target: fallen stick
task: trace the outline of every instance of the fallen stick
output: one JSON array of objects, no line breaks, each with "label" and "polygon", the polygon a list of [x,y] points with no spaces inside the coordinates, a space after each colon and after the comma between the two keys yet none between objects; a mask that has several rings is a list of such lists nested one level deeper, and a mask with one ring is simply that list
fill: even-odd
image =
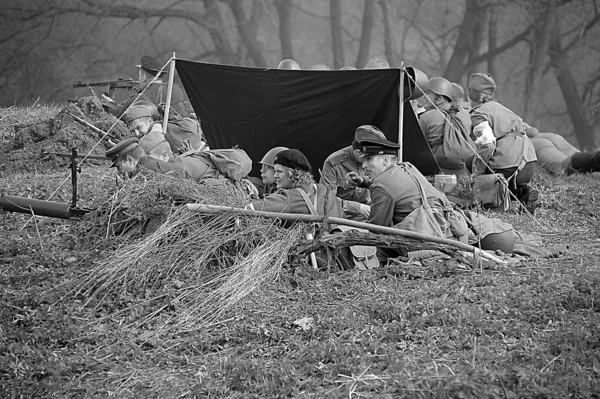
[{"label": "fallen stick", "polygon": [[100,136],[104,139],[118,142],[119,140],[114,137],[111,135],[103,131],[92,124],[80,118],[72,113],[68,111],[64,112],[77,122],[87,127],[96,133],[102,135]]},{"label": "fallen stick", "polygon": [[[475,254],[499,264],[506,265],[507,262],[476,247],[457,241],[406,230],[376,225],[335,217],[327,217],[328,223],[365,229],[375,233],[397,235],[424,241],[428,241],[455,247]],[[324,221],[324,216],[270,212],[249,210],[231,207],[201,204],[187,204],[187,209],[193,212],[209,214],[220,214],[227,213],[258,217],[275,218],[283,220],[307,222],[310,223],[320,223]]]}]

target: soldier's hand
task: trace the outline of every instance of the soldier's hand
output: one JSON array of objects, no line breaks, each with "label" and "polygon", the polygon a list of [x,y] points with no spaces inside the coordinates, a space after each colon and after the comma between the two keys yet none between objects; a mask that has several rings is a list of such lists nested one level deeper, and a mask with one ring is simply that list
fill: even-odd
[{"label": "soldier's hand", "polygon": [[346,183],[347,185],[352,187],[356,187],[362,184],[364,181],[363,177],[358,174],[359,173],[353,172],[348,172],[346,175]]},{"label": "soldier's hand", "polygon": [[193,150],[193,148],[189,139],[187,137],[181,144],[179,148],[179,150],[182,154],[183,153]]},{"label": "soldier's hand", "polygon": [[102,102],[109,103],[114,103],[114,100],[110,97],[104,94],[101,95],[102,101]]}]

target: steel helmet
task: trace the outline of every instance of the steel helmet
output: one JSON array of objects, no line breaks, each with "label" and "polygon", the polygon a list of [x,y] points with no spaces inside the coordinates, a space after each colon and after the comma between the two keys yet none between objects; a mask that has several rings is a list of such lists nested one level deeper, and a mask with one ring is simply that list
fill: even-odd
[{"label": "steel helmet", "polygon": [[299,70],[301,69],[298,63],[292,59],[283,59],[279,64],[277,68],[277,69],[290,70]]},{"label": "steel helmet", "polygon": [[452,101],[454,92],[454,89],[451,82],[444,78],[440,77],[434,77],[429,80],[428,89],[434,93],[443,96],[447,97],[449,101]]},{"label": "steel helmet", "polygon": [[274,160],[277,154],[280,152],[289,149],[286,147],[281,146],[273,148],[267,152],[259,163],[265,165],[272,167],[274,167]]},{"label": "steel helmet", "polygon": [[357,70],[357,68],[353,66],[345,66],[340,69],[341,70]]},{"label": "steel helmet", "polygon": [[366,65],[365,65],[364,69],[389,69],[390,67],[389,63],[384,59],[379,57],[375,57],[375,58],[370,59]]},{"label": "steel helmet", "polygon": [[501,233],[493,233],[489,234],[482,239],[480,247],[485,250],[500,250],[505,253],[509,254],[513,253],[515,243],[514,238],[513,230],[509,230]]}]

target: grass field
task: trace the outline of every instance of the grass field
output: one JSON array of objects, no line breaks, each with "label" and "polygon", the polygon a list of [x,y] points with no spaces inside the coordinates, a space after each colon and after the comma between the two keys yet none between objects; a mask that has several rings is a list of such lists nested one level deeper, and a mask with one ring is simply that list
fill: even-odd
[{"label": "grass field", "polygon": [[[230,308],[216,322],[201,329],[154,334],[161,323],[177,312],[177,306],[168,294],[152,301],[124,294],[99,303],[68,295],[73,281],[115,252],[115,243],[108,238],[103,245],[88,245],[79,221],[40,218],[33,220],[26,214],[3,213],[0,218],[0,398],[54,397],[59,398],[109,397],[126,398],[269,398],[273,397],[390,398],[600,398],[600,176],[594,175],[555,178],[540,172],[535,181],[543,196],[535,220],[511,211],[500,216],[523,232],[540,232],[548,246],[568,245],[567,253],[555,259],[519,259],[508,266],[457,268],[443,262],[399,263],[372,271],[322,272],[303,265],[285,265],[280,272]],[[46,199],[52,193],[55,201],[70,202],[69,182],[56,192],[57,186],[69,176],[67,168],[0,175],[0,189],[8,194]],[[113,172],[101,166],[85,166],[80,177],[81,204],[94,207],[115,182]],[[172,293],[191,281],[173,281],[144,294]],[[160,315],[147,323],[149,313],[162,308]]]}]

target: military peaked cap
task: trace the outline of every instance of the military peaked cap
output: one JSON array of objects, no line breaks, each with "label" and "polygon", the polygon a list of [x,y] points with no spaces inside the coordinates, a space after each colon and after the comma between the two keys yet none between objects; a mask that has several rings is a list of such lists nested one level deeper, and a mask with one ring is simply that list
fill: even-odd
[{"label": "military peaked cap", "polygon": [[312,168],[308,160],[303,153],[298,150],[290,149],[278,152],[274,159],[274,164],[279,164],[290,168],[299,170],[310,171]]},{"label": "military peaked cap", "polygon": [[400,145],[387,139],[375,138],[376,139],[371,139],[359,141],[358,149],[361,153],[362,157],[374,155],[379,155],[388,154],[397,155]]},{"label": "military peaked cap", "polygon": [[138,145],[139,140],[136,138],[130,138],[121,141],[111,148],[105,152],[105,157],[112,160],[110,167],[114,167],[120,156],[131,150]]},{"label": "military peaked cap", "polygon": [[[141,68],[148,73],[154,76],[156,76],[159,72],[163,66],[154,58],[146,55],[141,57],[141,64],[136,66],[140,68]],[[161,75],[167,72],[163,71]]]},{"label": "military peaked cap", "polygon": [[359,142],[363,141],[378,140],[387,140],[384,134],[381,130],[376,127],[372,125],[361,125],[356,129],[355,134],[355,141]]}]

